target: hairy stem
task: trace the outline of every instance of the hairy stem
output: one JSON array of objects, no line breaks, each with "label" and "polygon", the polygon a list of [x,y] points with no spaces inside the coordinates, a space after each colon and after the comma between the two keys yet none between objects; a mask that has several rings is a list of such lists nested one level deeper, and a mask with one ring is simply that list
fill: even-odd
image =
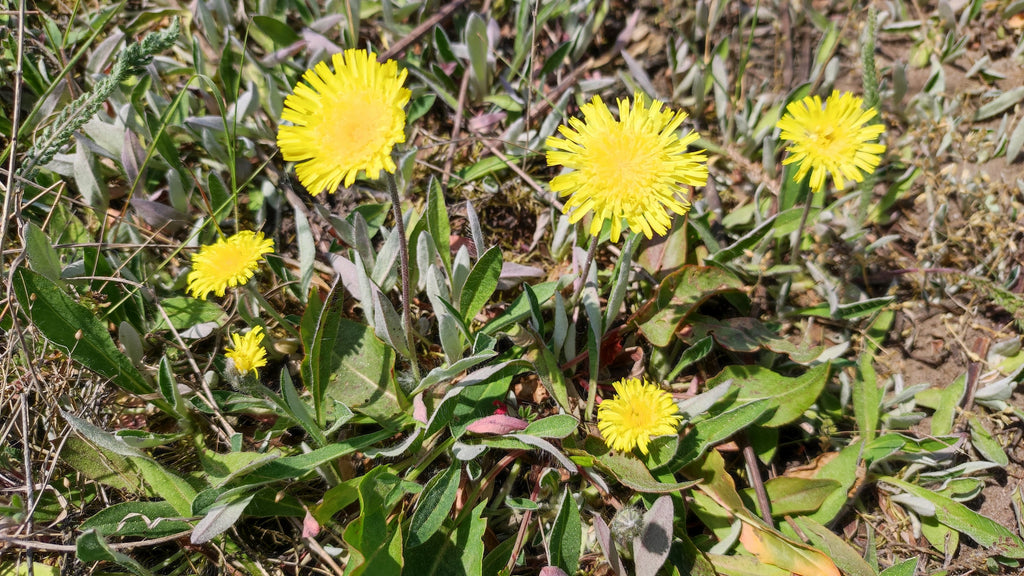
[{"label": "hairy stem", "polygon": [[418,383],[421,378],[413,334],[410,298],[410,278],[409,257],[406,233],[396,179],[393,174],[385,172],[388,191],[392,202],[397,229],[400,239],[399,243],[400,249],[400,265],[402,289],[402,300],[404,329],[410,356],[409,358],[414,380]]}]

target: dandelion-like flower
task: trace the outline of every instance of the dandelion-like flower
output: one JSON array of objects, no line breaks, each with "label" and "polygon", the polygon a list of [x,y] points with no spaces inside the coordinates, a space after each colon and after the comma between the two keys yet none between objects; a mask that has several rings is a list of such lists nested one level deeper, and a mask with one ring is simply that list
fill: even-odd
[{"label": "dandelion-like flower", "polygon": [[343,180],[346,187],[351,186],[359,171],[364,171],[369,178],[377,179],[382,169],[394,174],[396,166],[391,157],[393,145],[405,141],[405,107],[412,93],[402,86],[408,74],[406,69],[399,70],[396,61],[390,60],[383,64],[378,63],[376,54],[362,50],[347,50],[332,57],[333,73],[326,62],[321,62],[303,75],[303,80],[284,101],[283,120],[293,123],[279,128],[277,142],[286,161],[297,161],[296,172],[300,181],[313,196],[323,191],[333,192]]},{"label": "dandelion-like flower", "polygon": [[635,378],[625,378],[613,384],[616,394],[615,398],[604,400],[598,407],[598,427],[606,442],[612,449],[622,452],[628,452],[637,446],[643,454],[648,454],[648,447],[651,437],[676,434],[681,417],[671,395],[657,386]]},{"label": "dandelion-like flower", "polygon": [[266,351],[262,344],[264,337],[262,326],[257,326],[243,336],[236,333],[230,334],[235,348],[226,349],[226,357],[232,360],[237,371],[243,375],[267,364]]},{"label": "dandelion-like flower", "polygon": [[264,238],[263,232],[242,231],[230,237],[219,239],[215,244],[203,246],[192,258],[192,269],[187,278],[187,291],[197,298],[205,300],[211,292],[223,297],[227,288],[244,284],[254,275],[264,254],[272,253],[274,248],[274,240]]},{"label": "dandelion-like flower", "polygon": [[594,215],[590,228],[590,235],[598,236],[606,220],[611,220],[611,240],[616,243],[621,236],[623,218],[634,233],[642,233],[649,239],[653,234],[664,235],[672,223],[666,209],[681,215],[688,212],[690,204],[682,195],[682,185],[700,186],[706,184],[708,175],[704,151],[686,152],[687,147],[700,137],[692,130],[680,138],[677,131],[687,116],[684,112],[673,112],[656,99],[648,106],[643,95],[636,93],[631,104],[627,99],[618,99],[620,120],[616,120],[599,95],[580,108],[584,119],[571,118],[568,126],[559,126],[559,132],[565,138],[549,137],[545,142],[550,149],[546,155],[548,166],[560,165],[573,170],[551,179],[551,189],[563,196],[572,195],[563,208],[564,213],[575,208],[569,219],[574,224],[591,211]]},{"label": "dandelion-like flower", "polygon": [[884,130],[884,125],[868,123],[879,114],[874,108],[863,109],[863,100],[847,92],[833,91],[823,104],[819,96],[809,96],[787,105],[786,114],[776,125],[781,131],[781,138],[791,142],[787,147],[788,155],[782,164],[800,163],[795,180],[800,181],[810,172],[810,189],[815,192],[822,190],[827,176],[831,175],[837,189],[843,190],[845,180],[862,181],[865,174],[873,172],[880,163],[880,156],[885,150],[885,146],[874,141]]}]

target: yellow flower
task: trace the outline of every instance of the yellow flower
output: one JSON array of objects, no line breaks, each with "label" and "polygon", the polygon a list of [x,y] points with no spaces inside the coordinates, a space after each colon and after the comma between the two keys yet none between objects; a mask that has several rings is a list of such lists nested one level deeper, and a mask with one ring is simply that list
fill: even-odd
[{"label": "yellow flower", "polygon": [[616,120],[599,96],[581,107],[583,119],[571,118],[568,126],[560,126],[559,131],[564,138],[550,137],[545,142],[550,149],[546,155],[548,166],[560,165],[573,170],[552,179],[550,187],[562,196],[572,195],[563,208],[563,212],[576,208],[569,219],[574,223],[592,211],[594,215],[590,228],[590,235],[598,236],[606,220],[611,220],[611,242],[619,241],[623,218],[634,233],[643,233],[649,239],[653,234],[664,235],[672,224],[666,209],[681,215],[688,212],[690,204],[682,195],[682,185],[706,185],[708,175],[704,151],[686,152],[687,146],[699,138],[692,130],[679,139],[677,130],[688,115],[666,109],[656,99],[648,107],[642,94],[636,93],[631,104],[627,99],[618,99],[620,119]]},{"label": "yellow flower", "polygon": [[612,449],[622,452],[628,452],[637,446],[643,454],[648,454],[648,445],[652,436],[676,434],[681,417],[672,396],[658,387],[643,380],[625,378],[613,384],[616,394],[616,398],[604,400],[598,407],[598,427],[606,442]]},{"label": "yellow flower", "polygon": [[785,115],[776,125],[781,131],[781,138],[791,141],[787,148],[788,155],[782,164],[800,163],[794,179],[799,182],[810,172],[810,187],[815,193],[823,189],[827,175],[831,175],[837,189],[843,190],[845,180],[862,181],[865,173],[872,173],[880,162],[880,156],[885,150],[885,146],[874,141],[884,130],[884,126],[877,124],[867,124],[879,113],[873,108],[864,109],[862,99],[846,92],[833,91],[823,105],[820,96],[810,96],[789,104]]},{"label": "yellow flower", "polygon": [[262,344],[264,337],[262,326],[257,326],[243,336],[235,333],[230,334],[235,348],[226,349],[226,357],[232,360],[237,371],[243,375],[267,364],[266,351]]},{"label": "yellow flower", "polygon": [[192,269],[187,278],[187,289],[194,297],[205,300],[212,291],[218,296],[223,296],[227,288],[245,284],[254,274],[264,254],[273,252],[274,246],[273,240],[265,239],[262,232],[242,231],[230,237],[219,239],[215,244],[203,246],[192,258]]},{"label": "yellow flower", "polygon": [[383,169],[393,174],[397,167],[391,157],[393,145],[405,141],[405,106],[412,92],[402,87],[408,73],[391,60],[383,64],[378,63],[376,54],[362,50],[348,50],[333,56],[333,73],[326,62],[321,62],[303,75],[303,80],[285,100],[282,118],[294,125],[279,127],[277,142],[286,161],[297,161],[296,172],[300,181],[312,195],[325,191],[333,192],[343,180],[346,187],[351,186],[359,171],[365,171],[368,178],[377,179]]}]

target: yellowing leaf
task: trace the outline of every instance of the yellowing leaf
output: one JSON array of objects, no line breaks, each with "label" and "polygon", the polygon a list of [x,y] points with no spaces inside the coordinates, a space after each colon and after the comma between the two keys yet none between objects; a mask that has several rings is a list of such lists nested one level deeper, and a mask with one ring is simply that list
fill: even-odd
[{"label": "yellowing leaf", "polygon": [[841,576],[840,572],[833,562],[823,553],[791,540],[767,528],[744,521],[741,532],[740,541],[745,548],[762,562],[787,570],[799,576]]}]

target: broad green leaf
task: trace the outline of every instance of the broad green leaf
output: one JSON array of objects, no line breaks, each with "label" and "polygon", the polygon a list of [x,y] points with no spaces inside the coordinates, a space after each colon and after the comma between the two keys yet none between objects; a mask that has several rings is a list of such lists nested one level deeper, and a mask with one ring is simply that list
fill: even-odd
[{"label": "broad green leaf", "polygon": [[912,495],[928,501],[935,505],[935,516],[938,521],[947,526],[970,537],[979,544],[989,549],[988,553],[1019,559],[1024,558],[1024,541],[1005,527],[952,499],[929,490],[893,477],[881,477],[878,481],[893,485]]},{"label": "broad green leaf", "polygon": [[554,354],[547,347],[541,335],[526,325],[522,326],[523,339],[528,347],[523,357],[533,365],[534,369],[545,388],[564,411],[571,413],[572,407],[569,401],[568,385],[563,372]]},{"label": "broad green leaf", "polygon": [[389,501],[396,485],[394,482],[381,482],[382,476],[393,476],[386,466],[378,466],[365,475],[358,488],[361,514],[344,529],[343,539],[349,547],[350,555],[345,575],[378,575],[382,576],[400,574],[403,569],[401,515],[394,519],[390,525],[387,521],[390,513]]},{"label": "broad green leaf", "polygon": [[[510,325],[523,320],[531,314],[530,301],[524,294],[520,294],[503,313],[483,327],[482,332],[493,335],[502,329]],[[555,281],[537,284],[532,286],[533,291],[539,303],[543,304],[553,297],[554,293],[559,289],[560,283]]]},{"label": "broad green leaf", "polygon": [[356,412],[360,412],[383,424],[404,416],[403,401],[393,376],[394,364],[394,352],[376,337],[372,328],[341,317],[341,310],[332,306],[327,316],[331,321],[321,327],[322,338],[325,345],[321,349],[319,368],[329,367],[330,376],[325,385],[325,396],[341,402]]},{"label": "broad green leaf", "polygon": [[712,351],[714,344],[714,340],[710,335],[700,339],[684,351],[668,376],[665,380],[670,382],[674,380],[683,370],[706,357]]},{"label": "broad green leaf", "polygon": [[[221,307],[215,302],[188,297],[172,297],[159,300],[159,305],[164,309],[171,324],[175,330],[182,331],[202,323],[213,322],[220,324],[227,320],[227,315]],[[155,331],[168,329],[167,323],[161,315],[153,329]]]},{"label": "broad green leaf", "polygon": [[478,313],[484,308],[496,289],[502,266],[502,255],[500,250],[497,246],[493,246],[479,257],[468,277],[460,295],[460,310],[462,317],[467,324],[471,323]]},{"label": "broad green leaf", "polygon": [[914,399],[921,405],[935,410],[931,422],[931,434],[935,436],[942,436],[949,435],[952,431],[957,410],[966,391],[966,375],[962,374],[943,388],[932,388],[919,392]]},{"label": "broad green leaf", "polygon": [[102,509],[84,522],[78,528],[83,531],[93,528],[107,536],[156,538],[191,530],[192,524],[178,518],[191,515],[178,513],[172,505],[165,501],[144,502],[138,501],[117,503]]},{"label": "broad green leaf", "polygon": [[861,437],[868,442],[874,438],[877,431],[881,405],[884,390],[879,386],[873,364],[873,354],[866,350],[861,356],[858,366],[857,375],[853,387],[853,402],[855,415]]},{"label": "broad green leaf", "polygon": [[732,379],[733,388],[738,389],[738,394],[733,403],[738,404],[753,400],[763,399],[769,401],[769,406],[775,410],[770,419],[757,423],[766,427],[777,427],[791,422],[799,418],[816,401],[828,378],[829,365],[817,365],[798,377],[786,377],[756,365],[734,365],[727,367],[715,377],[708,381],[708,387],[712,388]]},{"label": "broad green leaf", "polygon": [[551,528],[549,544],[549,564],[561,568],[568,574],[574,574],[578,568],[582,545],[582,521],[579,510],[571,493],[567,488],[563,493],[561,505]]},{"label": "broad green leaf", "polygon": [[297,479],[325,464],[343,456],[365,449],[394,435],[396,431],[384,429],[361,436],[336,442],[322,448],[300,455],[279,458],[262,466],[249,474],[247,480],[253,482],[262,482],[270,480],[289,479]]},{"label": "broad green leaf", "polygon": [[742,289],[743,283],[736,277],[725,269],[687,265],[663,279],[654,297],[647,301],[636,314],[635,322],[643,334],[653,345],[661,347],[667,346],[672,340],[681,323],[702,303],[715,294]]},{"label": "broad green leaf", "polygon": [[970,424],[971,440],[973,446],[984,458],[999,465],[1004,467],[1009,464],[1008,458],[1002,446],[992,435],[985,426],[981,419],[976,414],[969,414],[968,419]]},{"label": "broad green leaf", "polygon": [[58,285],[62,285],[60,259],[56,251],[51,244],[49,239],[43,231],[32,222],[27,222],[25,228],[25,247],[29,263],[36,272]]},{"label": "broad green leaf", "polygon": [[559,414],[537,420],[529,424],[523,433],[545,438],[564,438],[575,432],[579,424],[578,420],[572,416],[567,414]]},{"label": "broad green leaf", "polygon": [[[789,515],[800,515],[817,511],[827,497],[841,488],[840,482],[830,479],[814,479],[779,476],[763,483],[770,503],[772,516],[780,518]],[[746,488],[742,493],[750,509],[755,509],[756,498],[752,488]]]},{"label": "broad green leaf", "polygon": [[258,15],[253,17],[253,24],[270,38],[278,48],[283,48],[292,45],[300,40],[299,35],[287,24],[279,19]]},{"label": "broad green leaf", "polygon": [[161,497],[175,509],[177,517],[186,517],[190,515],[192,508],[192,503],[196,496],[196,490],[183,479],[168,470],[156,461],[145,458],[134,458],[133,462],[140,470],[145,480],[155,494]]},{"label": "broad green leaf", "polygon": [[639,459],[629,456],[611,452],[603,443],[595,437],[587,437],[584,445],[587,453],[595,457],[597,466],[608,473],[625,486],[639,492],[673,494],[693,486],[697,482],[665,483],[660,482],[653,477],[649,469]]},{"label": "broad green leaf", "polygon": [[432,177],[428,185],[427,206],[427,227],[442,260],[445,272],[450,274],[452,268],[451,243],[451,228],[445,202],[444,194],[439,181]]},{"label": "broad green leaf", "polygon": [[107,486],[142,496],[147,494],[142,476],[126,457],[97,447],[76,436],[69,436],[60,453],[61,461],[81,473],[85,477]]},{"label": "broad green leaf", "polygon": [[828,495],[816,511],[807,516],[822,524],[827,524],[835,519],[836,515],[844,508],[849,498],[848,493],[859,476],[858,469],[864,466],[860,461],[860,455],[864,441],[857,441],[847,446],[837,453],[830,453],[828,461],[816,471],[815,478],[821,480],[832,480],[839,483],[839,488]]},{"label": "broad green leaf", "polygon": [[763,424],[763,420],[773,418],[772,414],[777,405],[770,399],[764,398],[752,400],[695,423],[680,441],[674,457],[668,462],[653,469],[652,473],[673,472],[697,460],[711,446],[727,439],[737,432],[754,424]]},{"label": "broad green leaf", "polygon": [[467,20],[465,32],[465,39],[468,50],[471,70],[477,97],[481,98],[489,93],[490,77],[490,68],[488,64],[488,58],[489,44],[487,30],[487,21],[476,12],[471,12]]},{"label": "broad green leaf", "polygon": [[739,317],[720,320],[695,314],[692,318],[694,338],[710,336],[723,347],[733,351],[748,353],[763,348],[789,356],[795,363],[808,364],[819,358],[824,350],[824,346],[811,347],[805,341],[798,345],[772,331],[757,318]]},{"label": "broad green leaf", "polygon": [[461,462],[455,461],[444,473],[436,476],[429,481],[421,494],[410,522],[407,544],[407,548],[414,548],[427,542],[441,527],[445,519],[448,515],[455,501],[461,477]]},{"label": "broad green leaf", "polygon": [[[114,344],[105,325],[86,308],[74,301],[51,281],[40,275],[24,268],[18,268],[13,275],[13,288],[20,306],[45,337],[74,359],[132,394],[141,395],[151,394],[154,390],[132,363]],[[172,413],[173,409],[162,397],[151,400],[153,404],[165,411]]]},{"label": "broad green leaf", "polygon": [[[487,502],[480,502],[464,520],[449,534],[438,532],[424,545],[406,550],[404,555],[406,569],[403,573],[409,576],[471,576],[483,573],[484,547],[483,539],[488,521],[482,516]],[[510,552],[505,552],[506,561]],[[501,548],[500,544],[492,553]]]}]

